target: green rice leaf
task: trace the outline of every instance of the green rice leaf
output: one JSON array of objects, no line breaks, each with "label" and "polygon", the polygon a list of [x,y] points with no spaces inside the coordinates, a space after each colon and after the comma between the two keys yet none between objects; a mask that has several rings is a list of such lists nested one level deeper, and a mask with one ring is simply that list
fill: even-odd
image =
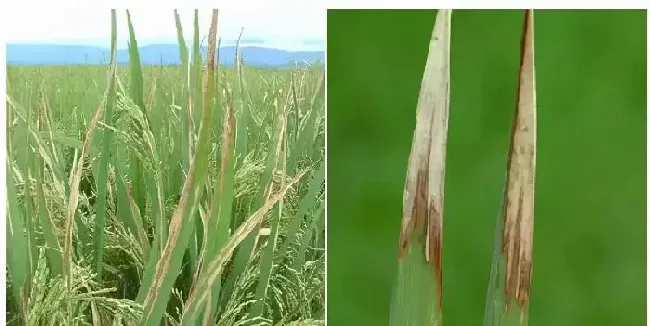
[{"label": "green rice leaf", "polygon": [[[255,302],[251,309],[251,314],[253,317],[257,316],[261,317],[264,311],[264,306],[272,270],[275,250],[278,237],[278,231],[283,209],[283,201],[281,197],[277,210],[277,215],[271,220],[271,233],[268,239],[262,255],[260,266],[260,279],[255,294]],[[282,173],[280,185],[283,189],[286,175],[287,161],[286,145],[287,143],[287,107],[284,103],[280,107],[280,115],[279,113],[280,124],[279,141],[275,150],[275,156],[279,158],[280,162],[277,162],[275,169]]]},{"label": "green rice leaf", "polygon": [[302,198],[300,202],[298,211],[291,221],[286,231],[286,236],[284,242],[278,251],[278,257],[283,258],[287,250],[296,237],[305,216],[310,209],[312,209],[319,198],[319,193],[321,192],[325,176],[325,164],[321,163],[319,168],[313,173],[309,188],[306,194]]},{"label": "green rice leaf", "polygon": [[[94,267],[98,279],[102,280],[102,275],[105,239],[106,218],[108,209],[107,200],[108,176],[108,170],[110,158],[110,147],[112,140],[112,130],[106,128],[102,130],[101,151],[99,165],[99,170],[97,176],[97,195],[95,225],[94,244]],[[108,93],[105,112],[103,118],[106,125],[113,125],[112,119],[116,96],[115,75],[115,69],[109,77]],[[111,10],[111,53],[116,51],[117,35],[117,26],[116,9]],[[117,64],[112,61],[110,65]]]},{"label": "green rice leaf", "polygon": [[[7,255],[8,266],[14,290],[13,293],[17,302],[22,303],[25,299],[27,282],[29,278],[28,244],[23,214],[20,208],[13,176],[14,174],[10,168],[9,161],[6,166],[8,209],[7,228]],[[25,310],[26,306],[21,303],[21,308],[23,315],[28,314]]]},{"label": "green rice leaf", "polygon": [[[130,96],[132,101],[142,112],[146,113],[144,102],[144,91],[142,70],[138,46],[129,11],[127,10],[127,17],[129,33],[129,44],[128,42],[129,53]],[[132,182],[133,191],[133,195],[140,211],[144,211],[146,207],[146,190],[143,164],[133,149],[130,154],[130,178]],[[137,126],[133,126],[137,135],[141,135],[142,131]]]}]

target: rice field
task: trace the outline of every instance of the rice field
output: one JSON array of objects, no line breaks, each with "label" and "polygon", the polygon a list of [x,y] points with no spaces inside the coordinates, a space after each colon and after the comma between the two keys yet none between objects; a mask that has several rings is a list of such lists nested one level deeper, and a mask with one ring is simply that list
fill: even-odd
[{"label": "rice field", "polygon": [[7,228],[7,324],[11,325],[324,325],[325,280],[324,163],[324,66],[309,66],[281,69],[247,67],[240,58],[231,66],[217,66],[216,12],[210,32],[207,58],[200,58],[197,22],[193,41],[185,43],[177,15],[182,64],[178,66],[140,66],[137,48],[137,26],[130,26],[130,66],[116,66],[116,34],[116,19],[113,11],[112,61],[109,66],[7,66],[7,183],[8,205]]}]

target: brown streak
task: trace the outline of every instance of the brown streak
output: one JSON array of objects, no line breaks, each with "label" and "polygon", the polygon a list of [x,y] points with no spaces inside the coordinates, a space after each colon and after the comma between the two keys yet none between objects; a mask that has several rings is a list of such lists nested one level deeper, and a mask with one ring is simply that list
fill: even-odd
[{"label": "brown streak", "polygon": [[[189,202],[189,195],[194,184],[196,169],[196,156],[191,163],[189,172],[177,207],[170,220],[168,240],[164,247],[156,264],[151,286],[148,291],[143,304],[145,313],[142,320],[148,320],[153,312],[153,308],[155,301],[164,282],[170,266],[173,252],[180,236],[180,231],[182,226],[186,205],[193,205]],[[213,10],[212,20],[209,31],[208,58],[208,72],[207,77],[204,83],[204,89],[203,114],[207,114],[210,101],[209,92],[213,82],[215,47],[218,14],[217,10]],[[193,201],[199,194],[197,189],[194,194]]]},{"label": "brown streak", "polygon": [[427,220],[429,213],[428,208],[428,163],[423,168],[418,171],[416,182],[416,192],[415,196],[413,209],[412,214],[416,226],[421,225]]},{"label": "brown streak", "polygon": [[428,219],[428,227],[429,257],[433,257],[433,266],[437,281],[438,303],[440,310],[438,311],[442,311],[442,233],[442,217],[440,211],[436,206],[436,202],[432,200],[430,203],[429,209],[430,219]]},{"label": "brown streak", "polygon": [[507,282],[506,293],[507,301],[515,297],[519,304],[521,301],[517,294],[520,283],[522,281],[520,277],[520,270],[522,265],[521,256],[521,243],[522,239],[521,232],[521,221],[523,217],[522,211],[523,203],[523,187],[519,187],[519,200],[517,213],[515,221],[512,221],[514,225],[512,225],[513,229],[511,234],[512,238],[511,244],[514,246],[509,249],[507,258],[510,263],[511,261],[510,268],[507,273]]},{"label": "brown streak", "polygon": [[423,224],[427,220],[429,215],[428,206],[428,161],[422,168],[418,170],[416,179],[415,196],[411,216],[408,220],[408,224],[400,235],[400,241],[399,258],[402,259],[406,253],[409,245],[409,239],[412,231],[415,227]]}]

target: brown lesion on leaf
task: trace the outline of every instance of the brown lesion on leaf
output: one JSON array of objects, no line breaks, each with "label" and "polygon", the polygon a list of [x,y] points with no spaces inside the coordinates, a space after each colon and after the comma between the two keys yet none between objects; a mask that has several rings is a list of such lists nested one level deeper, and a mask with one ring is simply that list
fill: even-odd
[{"label": "brown lesion on leaf", "polygon": [[[523,192],[521,188],[518,201],[516,206],[509,203],[506,208],[506,213],[504,232],[503,253],[506,258],[506,277],[505,285],[506,299],[505,312],[507,313],[509,309],[509,301],[514,298],[520,306],[525,306],[529,298],[530,275],[529,273],[530,269],[531,257],[526,257],[526,248],[522,247],[524,239],[526,235],[522,234],[522,221],[525,217],[522,214],[523,198]],[[516,213],[513,216],[510,210],[516,207]]]},{"label": "brown lesion on leaf", "polygon": [[431,257],[433,257],[433,266],[438,285],[437,289],[438,293],[439,306],[442,310],[442,220],[441,207],[442,203],[439,201],[431,200],[430,203],[428,222],[427,229],[427,248],[428,246],[427,255],[427,261],[431,263]]},{"label": "brown lesion on leaf", "polygon": [[530,209],[524,210],[528,196],[524,194],[524,185],[519,183],[516,197],[511,193],[509,200],[505,212],[505,222],[503,233],[503,244],[502,251],[506,259],[505,292],[505,300],[504,313],[508,313],[511,301],[515,300],[518,306],[523,308],[529,304],[532,264],[532,229],[533,217]]},{"label": "brown lesion on leaf", "polygon": [[505,257],[505,299],[504,314],[508,313],[513,299],[522,312],[521,321],[525,319],[525,311],[529,303],[532,267],[534,208],[535,150],[536,152],[535,137],[536,122],[535,117],[534,72],[533,61],[532,10],[527,10],[525,17],[521,52],[520,83],[515,112],[515,119],[512,131],[508,163],[508,186],[505,194],[506,198],[506,206],[504,212],[504,221],[502,253]]},{"label": "brown lesion on leaf", "polygon": [[410,216],[402,216],[402,231],[400,235],[400,244],[399,257],[401,260],[405,256],[409,246],[411,234],[416,227],[424,226],[429,216],[429,181],[428,164],[424,164],[417,172],[414,189],[415,193],[413,200],[411,212]]},{"label": "brown lesion on leaf", "polygon": [[[144,308],[143,321],[148,321],[153,313],[154,306],[157,302],[162,286],[169,271],[174,250],[179,240],[185,216],[187,215],[187,209],[193,205],[192,201],[198,196],[201,188],[195,189],[197,163],[197,159],[195,156],[191,163],[187,178],[184,184],[178,205],[170,220],[168,238],[156,264],[151,286],[149,288],[144,300],[143,306]],[[218,11],[214,8],[209,33],[208,54],[208,75],[204,84],[204,93],[203,110],[204,114],[209,111],[208,104],[209,106],[208,91],[213,83],[214,63],[214,59],[216,48],[216,36]]]},{"label": "brown lesion on leaf", "polygon": [[[399,245],[399,266],[415,264],[418,269],[424,267],[427,272],[422,275],[405,271],[403,276],[407,278],[424,276],[424,280],[436,284],[430,284],[436,292],[432,293],[431,304],[436,308],[433,314],[427,313],[432,325],[438,325],[442,308],[442,248],[443,192],[449,101],[449,70],[450,22],[451,10],[442,10],[438,12],[427,59],[418,100],[416,123],[404,191],[402,217]],[[421,289],[410,289],[418,285],[408,282],[399,286],[415,292]],[[408,261],[404,261],[408,254]]]},{"label": "brown lesion on leaf", "polygon": [[400,237],[400,245],[399,258],[402,259],[405,255],[410,243],[411,232],[417,227],[421,226],[425,223],[429,215],[429,210],[428,199],[429,195],[428,190],[428,164],[424,164],[422,168],[418,170],[416,178],[415,191],[412,207],[411,216],[403,216],[403,225]]},{"label": "brown lesion on leaf", "polygon": [[429,195],[428,188],[428,164],[426,164],[425,167],[417,172],[415,195],[413,207],[412,214],[413,219],[416,226],[420,226],[427,221],[429,214],[429,210],[428,199]]},{"label": "brown lesion on leaf", "polygon": [[442,308],[442,201],[431,198],[429,191],[429,173],[428,164],[422,164],[424,165],[417,173],[415,187],[415,194],[412,207],[411,216],[403,217],[405,224],[400,236],[400,245],[399,258],[401,259],[405,256],[410,244],[409,240],[414,229],[423,230],[421,237],[424,248],[424,254],[427,262],[432,266],[432,270],[435,274],[438,286],[438,305]]}]

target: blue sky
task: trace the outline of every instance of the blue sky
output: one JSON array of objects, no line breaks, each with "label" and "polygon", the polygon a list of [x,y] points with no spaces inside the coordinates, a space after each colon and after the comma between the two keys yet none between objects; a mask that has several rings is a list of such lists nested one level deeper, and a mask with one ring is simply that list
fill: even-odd
[{"label": "blue sky", "polygon": [[[288,50],[325,50],[326,12],[309,5],[288,8],[266,9],[262,10],[258,8],[250,9],[238,8],[220,9],[219,14],[219,34],[222,38],[222,45],[231,45],[237,38],[242,27],[244,31],[242,38],[243,44],[277,48]],[[5,26],[11,27],[5,36],[8,43],[82,44],[108,47],[110,38],[110,11],[104,8],[90,7],[78,8],[48,8],[48,10],[30,10],[24,9],[12,10],[11,14],[5,16]],[[173,13],[173,9],[146,8],[130,10],[139,46],[150,44],[176,44],[176,31]],[[125,48],[128,37],[125,10],[118,10],[118,47]],[[193,29],[193,9],[179,9],[186,40],[191,40]],[[200,34],[202,38],[207,35],[212,9],[199,9]]]}]

